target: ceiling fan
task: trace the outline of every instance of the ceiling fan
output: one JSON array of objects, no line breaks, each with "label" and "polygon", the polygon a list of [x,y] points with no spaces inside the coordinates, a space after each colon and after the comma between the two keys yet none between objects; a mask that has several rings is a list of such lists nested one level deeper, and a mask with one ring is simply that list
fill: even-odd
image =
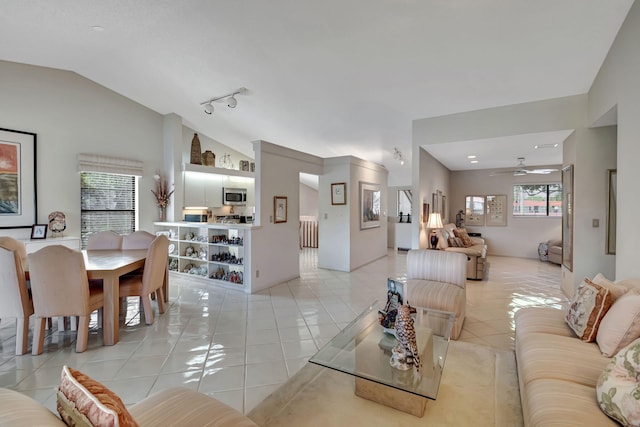
[{"label": "ceiling fan", "polygon": [[544,169],[527,169],[524,163],[525,159],[524,157],[517,157],[518,163],[516,170],[496,171],[491,175],[502,174],[511,174],[514,176],[525,176],[529,174],[547,174],[558,171],[558,169],[552,169],[548,168]]}]

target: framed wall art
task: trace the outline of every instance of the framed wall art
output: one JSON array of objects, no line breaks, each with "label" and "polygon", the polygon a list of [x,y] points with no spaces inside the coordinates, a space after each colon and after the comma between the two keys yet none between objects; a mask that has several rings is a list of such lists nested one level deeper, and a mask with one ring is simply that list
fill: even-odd
[{"label": "framed wall art", "polygon": [[346,205],[346,183],[331,183],[331,205]]},{"label": "framed wall art", "polygon": [[562,191],[563,195],[562,204],[562,258],[563,266],[573,272],[573,244],[572,246],[573,238],[573,164],[562,168]]},{"label": "framed wall art", "polygon": [[287,223],[287,196],[274,196],[274,223]]},{"label": "framed wall art", "polygon": [[507,226],[507,195],[486,195],[486,226]]},{"label": "framed wall art", "polygon": [[478,195],[471,195],[465,197],[465,225],[484,226],[485,216],[485,197]]},{"label": "framed wall art", "polygon": [[31,228],[37,219],[36,168],[36,134],[32,133],[0,128],[0,228]]},{"label": "framed wall art", "polygon": [[380,227],[381,195],[380,186],[377,184],[368,183],[364,182],[360,182],[360,229],[366,229]]},{"label": "framed wall art", "polygon": [[31,235],[31,239],[46,239],[48,225],[46,224],[33,224],[32,227]]}]

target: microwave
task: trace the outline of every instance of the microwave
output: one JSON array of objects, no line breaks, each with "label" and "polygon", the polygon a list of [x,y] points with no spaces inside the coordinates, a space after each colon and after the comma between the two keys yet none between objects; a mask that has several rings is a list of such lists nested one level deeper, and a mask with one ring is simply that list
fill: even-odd
[{"label": "microwave", "polygon": [[242,205],[247,205],[247,189],[241,188],[235,188],[223,187],[223,205],[235,205],[233,206]]},{"label": "microwave", "polygon": [[183,222],[200,222],[204,223],[208,222],[212,215],[212,211],[204,208],[184,208],[183,211]]}]

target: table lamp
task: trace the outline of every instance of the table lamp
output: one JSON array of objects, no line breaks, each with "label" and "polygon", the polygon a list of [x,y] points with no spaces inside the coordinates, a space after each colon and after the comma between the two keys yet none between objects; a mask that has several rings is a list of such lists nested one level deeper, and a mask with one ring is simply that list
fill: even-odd
[{"label": "table lamp", "polygon": [[443,228],[443,225],[440,213],[430,213],[428,221],[426,227],[432,230],[431,235],[430,241],[432,249],[436,249],[438,243],[439,237],[438,239],[437,229]]}]

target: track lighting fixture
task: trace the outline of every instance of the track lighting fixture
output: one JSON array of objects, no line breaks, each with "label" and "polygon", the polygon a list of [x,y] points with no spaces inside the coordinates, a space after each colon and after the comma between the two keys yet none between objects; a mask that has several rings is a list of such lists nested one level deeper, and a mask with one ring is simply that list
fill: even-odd
[{"label": "track lighting fixture", "polygon": [[229,108],[235,108],[237,105],[237,100],[234,96],[243,93],[247,91],[247,89],[243,87],[227,94],[221,96],[215,97],[201,103],[204,107],[204,113],[211,115],[215,109],[213,103],[217,101],[226,100],[226,103]]},{"label": "track lighting fixture", "polygon": [[404,159],[401,152],[396,148],[394,148],[394,155],[393,153],[394,159],[399,161],[401,165],[404,165]]}]

